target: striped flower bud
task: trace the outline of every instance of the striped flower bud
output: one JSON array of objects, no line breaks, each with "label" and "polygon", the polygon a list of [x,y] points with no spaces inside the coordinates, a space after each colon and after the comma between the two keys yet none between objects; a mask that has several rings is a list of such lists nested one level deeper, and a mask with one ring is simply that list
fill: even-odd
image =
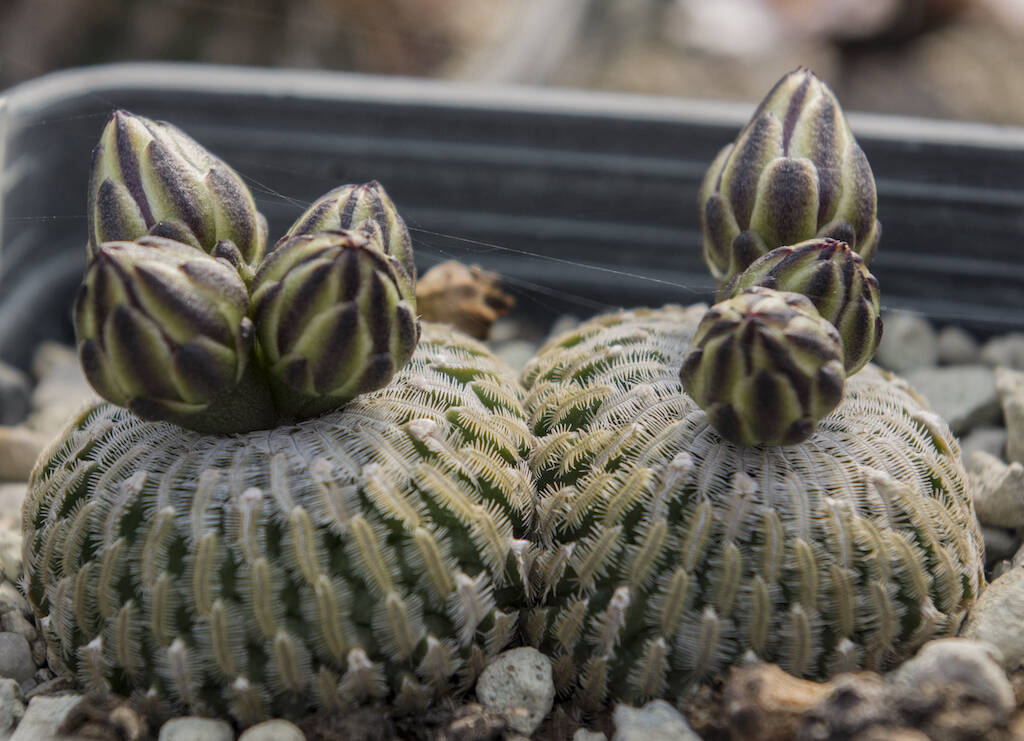
[{"label": "striped flower bud", "polygon": [[782,78],[763,101],[736,141],[721,150],[706,174],[699,196],[705,260],[721,286],[760,256],[780,246],[793,244],[816,237],[829,237],[846,242],[869,263],[882,231],[876,216],[876,193],[872,170],[859,146],[832,91],[808,70],[798,69]]},{"label": "striped flower bud", "polygon": [[254,279],[251,305],[260,351],[274,390],[277,409],[285,417],[307,418],[341,406],[355,396],[387,385],[394,373],[408,362],[418,341],[419,329],[415,314],[414,296],[403,295],[403,268],[396,257],[387,255],[367,231],[333,231],[295,236],[278,244],[264,261]]},{"label": "striped flower bud", "polygon": [[111,242],[98,245],[77,296],[74,317],[79,355],[87,379],[101,396],[134,412],[144,419],[171,421],[203,432],[230,432],[270,425],[273,419],[269,390],[252,387],[249,365],[253,326],[247,317],[248,299],[245,286],[233,268],[196,248],[159,237],[146,236],[131,242]]},{"label": "striped flower bud", "polygon": [[820,421],[840,403],[844,385],[842,346],[838,331],[818,314],[810,300],[801,295],[756,286],[711,307],[701,321],[679,372],[684,389],[707,414],[709,421],[722,437],[740,445],[790,445],[807,439]]},{"label": "striped flower bud", "polygon": [[248,269],[257,264],[265,251],[267,232],[266,220],[257,210],[251,193],[236,172],[176,127],[118,110],[109,121],[94,152],[88,192],[88,249],[93,255],[97,245],[112,241],[129,241],[148,234],[173,239],[212,253],[219,242],[228,241],[235,245]]},{"label": "striped flower bud", "polygon": [[755,261],[729,285],[726,297],[734,296],[753,286],[763,286],[777,290],[799,293],[809,298],[821,316],[838,329],[841,338],[846,376],[852,375],[869,362],[880,342],[882,331],[878,283],[859,256],[844,242],[826,238],[809,240],[796,245],[777,248]]},{"label": "striped flower bud", "polygon": [[330,191],[313,203],[292,226],[279,243],[298,235],[333,230],[355,230],[367,228],[369,224],[374,224],[379,230],[379,239],[385,253],[396,258],[411,280],[415,278],[411,236],[394,203],[379,182],[373,181],[361,185],[351,184],[338,187]]}]

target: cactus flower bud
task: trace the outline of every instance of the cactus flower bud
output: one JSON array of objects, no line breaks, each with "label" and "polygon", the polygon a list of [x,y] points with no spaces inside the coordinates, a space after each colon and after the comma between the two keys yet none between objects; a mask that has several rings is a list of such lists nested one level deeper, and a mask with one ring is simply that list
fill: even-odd
[{"label": "cactus flower bud", "polygon": [[803,295],[756,286],[711,307],[701,321],[680,370],[680,378],[687,393],[704,409],[713,427],[725,438],[739,445],[790,445],[804,440],[812,434],[819,420],[828,415],[841,401],[844,384],[842,345],[837,329],[819,315],[810,300]]},{"label": "cactus flower bud", "polygon": [[251,193],[236,172],[176,127],[118,110],[109,121],[94,152],[88,192],[88,248],[91,256],[103,242],[134,240],[145,235],[165,237],[212,252],[218,243],[226,240],[234,244],[249,269],[259,262],[265,249],[267,233],[266,220],[257,210]]},{"label": "cactus flower bud", "polygon": [[837,328],[842,341],[844,362],[847,377],[857,372],[871,359],[881,339],[882,329],[878,283],[859,256],[844,242],[826,238],[809,240],[796,245],[777,248],[755,261],[728,286],[726,297],[735,296],[753,285],[802,294],[810,299],[821,316]]},{"label": "cactus flower bud", "polygon": [[410,234],[393,201],[377,180],[359,185],[351,184],[338,187],[330,191],[316,201],[296,221],[278,244],[300,234],[310,234],[331,230],[355,230],[366,228],[368,223],[376,224],[380,232],[379,238],[385,254],[395,257],[411,279],[415,278],[412,245]]},{"label": "cactus flower bud", "polygon": [[793,244],[816,237],[829,237],[846,242],[869,263],[879,240],[881,228],[876,218],[876,189],[870,165],[854,138],[833,92],[810,71],[800,68],[782,78],[763,101],[737,139],[720,152],[706,174],[699,196],[705,261],[722,286],[760,256],[780,246]]},{"label": "cactus flower bud", "polygon": [[203,432],[230,432],[269,425],[274,418],[268,389],[260,391],[251,381],[249,364],[253,326],[247,317],[248,299],[245,285],[231,267],[196,248],[159,237],[146,236],[131,242],[112,242],[98,245],[76,298],[74,317],[79,355],[87,379],[101,396],[134,412],[144,419],[170,421]]},{"label": "cactus flower bud", "polygon": [[274,390],[276,406],[282,415],[305,419],[338,407],[358,395],[384,386],[411,357],[419,337],[414,295],[403,294],[404,269],[396,257],[385,254],[371,232],[334,230],[296,236],[279,243],[265,259],[253,281],[252,310],[260,352]]}]

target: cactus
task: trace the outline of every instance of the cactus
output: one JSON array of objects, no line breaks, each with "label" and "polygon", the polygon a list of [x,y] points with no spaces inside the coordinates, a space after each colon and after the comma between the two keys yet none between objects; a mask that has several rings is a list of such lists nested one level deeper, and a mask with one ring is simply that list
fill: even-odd
[{"label": "cactus", "polygon": [[111,117],[94,152],[88,191],[88,250],[91,257],[99,244],[112,241],[131,241],[146,235],[160,236],[201,248],[208,253],[237,256],[239,269],[246,278],[265,251],[267,233],[266,220],[256,209],[251,193],[236,172],[176,127],[118,110]]},{"label": "cactus", "polygon": [[134,694],[139,701],[162,703],[200,713],[231,713],[244,725],[270,715],[300,713],[310,704],[332,708],[391,695],[399,706],[416,707],[471,684],[486,661],[513,638],[517,608],[527,603],[526,575],[533,548],[528,541],[535,497],[523,458],[531,439],[521,411],[521,393],[511,372],[476,341],[438,325],[426,325],[414,357],[382,390],[359,396],[342,409],[294,425],[230,436],[204,435],[164,422],[145,422],[127,410],[103,402],[81,414],[43,456],[32,475],[23,513],[27,595],[58,655],[87,688]]},{"label": "cactus", "polygon": [[809,438],[819,421],[834,409],[842,397],[844,383],[842,343],[836,329],[818,314],[810,300],[801,294],[756,286],[712,307],[701,320],[679,373],[685,390],[706,413],[719,435],[739,445],[794,444]]},{"label": "cactus", "polygon": [[[480,343],[453,330],[416,321],[412,247],[402,221],[379,184],[344,187],[354,223],[320,224],[311,234],[300,230],[263,256],[261,244],[222,240],[222,216],[240,213],[214,204],[224,178],[208,174],[204,193],[195,172],[225,172],[181,132],[119,111],[100,142],[90,196],[92,256],[76,307],[80,356],[90,381],[107,399],[80,414],[36,463],[23,509],[24,588],[56,657],[90,691],[129,693],[145,707],[232,715],[245,725],[270,715],[297,715],[312,706],[339,708],[388,696],[398,707],[417,708],[470,685],[487,660],[511,640],[531,594],[530,571],[536,547],[530,540],[536,496],[524,457],[532,444],[515,375]],[[131,241],[100,241],[123,226]],[[209,206],[211,220],[185,218]],[[239,180],[240,202],[252,202]]]},{"label": "cactus", "polygon": [[847,380],[844,399],[803,444],[741,448],[721,438],[680,384],[678,371],[707,307],[633,311],[596,318],[550,341],[523,370],[527,412],[538,441],[529,461],[539,486],[538,533],[547,548],[538,560],[535,589],[545,598],[524,620],[527,635],[553,658],[557,687],[588,709],[614,698],[638,701],[652,697],[682,698],[698,684],[747,654],[778,662],[794,675],[819,678],[856,667],[884,668],[909,655],[929,638],[953,634],[982,586],[982,547],[956,442],[945,424],[901,381],[869,365]]},{"label": "cactus", "polygon": [[732,297],[750,287],[760,286],[803,294],[809,298],[821,316],[837,328],[842,341],[845,375],[853,375],[871,359],[881,339],[882,329],[878,283],[859,256],[844,242],[826,238],[811,240],[773,250],[753,263],[726,287],[723,298]]},{"label": "cactus", "polygon": [[868,161],[854,138],[832,91],[808,70],[800,68],[783,77],[768,94],[735,142],[720,151],[706,174],[699,196],[705,260],[721,286],[727,283],[755,259],[778,247],[818,237],[830,237],[846,242],[869,263],[882,231],[876,217],[877,203],[874,179]]}]

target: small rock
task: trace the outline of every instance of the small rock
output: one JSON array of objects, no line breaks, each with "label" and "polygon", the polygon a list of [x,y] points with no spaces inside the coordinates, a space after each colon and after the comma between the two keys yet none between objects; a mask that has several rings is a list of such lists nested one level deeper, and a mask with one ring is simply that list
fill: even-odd
[{"label": "small rock", "polygon": [[859,738],[859,734],[870,728],[881,725],[894,725],[895,714],[892,689],[886,685],[880,676],[871,672],[861,672],[856,674],[841,674],[830,685],[830,691],[824,699],[808,711],[800,721],[800,732],[796,737],[801,741],[814,739]]},{"label": "small rock", "polygon": [[262,722],[249,728],[238,737],[237,741],[306,741],[306,735],[295,725],[287,720],[279,719],[274,719]]},{"label": "small rock", "polygon": [[985,557],[986,567],[998,561],[1011,558],[1019,546],[1018,538],[1012,530],[989,526],[982,526],[981,531],[985,547]]},{"label": "small rock", "polygon": [[[522,647],[503,652],[482,671],[476,686],[476,695],[481,704],[491,710],[505,714],[510,728],[526,735],[533,733],[553,707],[554,693],[551,665],[549,659],[532,647]],[[527,712],[508,712],[519,708],[525,708]]]},{"label": "small rock", "polygon": [[46,654],[47,650],[45,641],[41,640],[37,640],[31,644],[33,659],[36,666],[46,666]]},{"label": "small rock", "polygon": [[16,583],[21,576],[22,556],[22,538],[19,530],[7,529],[0,527],[0,573],[5,580]]},{"label": "small rock", "polygon": [[1016,566],[990,583],[971,610],[960,634],[964,637],[998,646],[1002,656],[1002,667],[1011,672],[1024,663],[1024,631],[1021,627],[1021,617],[1024,613],[1024,566]]},{"label": "small rock", "polygon": [[1024,566],[1024,542],[1015,553],[1011,561],[1013,567]]},{"label": "small rock", "polygon": [[611,741],[702,741],[690,727],[683,715],[665,700],[652,700],[639,709],[622,703],[616,705],[614,712],[615,733]]},{"label": "small rock", "polygon": [[550,327],[548,334],[549,338],[552,338],[575,329],[581,323],[579,318],[573,315],[560,315]]},{"label": "small rock", "polygon": [[184,716],[170,719],[161,726],[158,737],[158,741],[234,741],[235,736],[230,725],[226,721],[194,716]]},{"label": "small rock", "polygon": [[10,632],[0,632],[0,677],[8,677],[23,683],[33,678],[36,668],[28,642],[24,636]]},{"label": "small rock", "polygon": [[514,370],[518,372],[522,370],[526,364],[536,353],[538,348],[534,343],[524,340],[514,340],[502,343],[494,348],[494,353]]},{"label": "small rock", "polygon": [[1018,333],[1012,333],[989,339],[981,348],[980,355],[982,361],[994,367],[1004,367],[1016,370],[1024,370],[1024,334]]},{"label": "small rock", "polygon": [[985,452],[1002,459],[1004,459],[1007,440],[1007,432],[1005,428],[1000,426],[994,426],[978,425],[960,440],[961,452],[965,459],[971,453],[977,451]]},{"label": "small rock", "polygon": [[995,373],[996,388],[1001,401],[1005,426],[1007,430],[1006,459],[1011,462],[1024,462],[1024,372],[1017,371],[1004,368],[996,368]]},{"label": "small rock", "polygon": [[28,413],[31,381],[25,373],[14,367],[0,361],[0,425],[15,425],[21,422]]},{"label": "small rock", "polygon": [[51,439],[61,432],[75,414],[88,405],[96,402],[98,397],[85,378],[76,357],[72,354],[71,359],[50,368],[45,376],[41,377],[32,394],[32,411],[26,422],[26,426],[37,432],[47,439]]},{"label": "small rock", "polygon": [[857,735],[856,741],[931,741],[928,735],[920,731],[911,728],[887,726],[877,726],[869,729],[862,733]]},{"label": "small rock", "polygon": [[961,327],[953,325],[948,325],[938,332],[937,345],[938,361],[943,364],[949,365],[970,364],[978,361],[979,345],[975,337]]},{"label": "small rock", "polygon": [[27,602],[15,585],[7,581],[2,581],[0,584],[0,614],[15,610],[28,614],[30,610]]},{"label": "small rock", "polygon": [[3,629],[3,631],[20,635],[25,638],[27,642],[31,643],[37,639],[37,632],[34,625],[19,611],[13,610],[5,613],[0,617],[0,625]]},{"label": "small rock", "polygon": [[960,434],[979,424],[989,424],[999,419],[999,398],[996,392],[994,375],[989,367],[977,365],[914,369],[906,373],[905,378],[914,390],[924,396],[935,412],[945,419],[954,434]]},{"label": "small rock", "polygon": [[527,331],[523,322],[516,318],[508,317],[502,317],[495,321],[486,337],[487,341],[492,344],[498,344],[514,340],[522,339]]},{"label": "small rock", "polygon": [[48,438],[35,431],[22,426],[13,427],[7,426],[0,426],[0,481],[22,481],[27,480],[38,456],[48,443]]},{"label": "small rock", "polygon": [[927,642],[913,658],[903,663],[891,676],[894,683],[908,687],[920,687],[927,684],[940,685],[959,683],[971,688],[997,715],[1008,718],[1015,708],[1015,699],[1013,689],[1000,663],[1002,657],[996,646],[989,642],[962,637],[937,639]]},{"label": "small rock", "polygon": [[920,316],[904,312],[890,312],[884,316],[884,332],[875,359],[877,363],[896,373],[902,374],[912,369],[930,367],[936,364],[938,357],[938,339],[935,330],[927,320]]},{"label": "small rock", "polygon": [[975,452],[965,457],[964,463],[967,470],[977,517],[982,524],[1005,528],[1014,528],[1024,526],[1024,465],[1018,462],[1007,464],[995,456],[981,452]]},{"label": "small rock", "polygon": [[55,741],[59,739],[58,730],[68,714],[82,699],[82,695],[75,694],[65,695],[36,696],[31,699],[23,717],[15,732],[8,741]]},{"label": "small rock", "polygon": [[794,737],[804,714],[832,691],[831,685],[817,683],[792,676],[774,664],[759,663],[752,666],[734,669],[729,673],[724,690],[724,711],[729,729],[735,738],[757,738],[761,741],[786,741]]},{"label": "small rock", "polygon": [[46,340],[40,343],[35,350],[31,364],[31,370],[33,375],[37,380],[41,380],[59,367],[69,365],[77,362],[77,355],[75,349],[67,345],[50,340]]},{"label": "small rock", "polygon": [[578,728],[573,735],[573,741],[607,741],[607,737],[603,732],[593,731],[583,728]]},{"label": "small rock", "polygon": [[140,741],[148,736],[148,726],[146,721],[130,703],[122,698],[97,694],[86,696],[70,710],[58,729],[58,733],[75,738],[92,739],[108,739],[112,741]]},{"label": "small rock", "polygon": [[5,737],[13,731],[24,715],[25,710],[22,693],[20,687],[16,681],[8,678],[0,679],[0,736]]}]

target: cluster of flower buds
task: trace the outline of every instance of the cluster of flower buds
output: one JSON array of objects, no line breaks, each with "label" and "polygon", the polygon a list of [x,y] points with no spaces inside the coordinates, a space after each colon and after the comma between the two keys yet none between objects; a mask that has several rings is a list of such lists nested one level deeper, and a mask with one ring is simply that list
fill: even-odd
[{"label": "cluster of flower buds", "polygon": [[845,379],[870,362],[882,334],[878,284],[865,265],[876,249],[882,227],[877,222],[875,184],[867,161],[852,135],[833,93],[810,72],[801,68],[785,76],[769,93],[735,143],[724,148],[708,170],[700,195],[704,256],[719,285],[719,300],[699,329],[679,375],[686,390],[708,414],[709,421],[724,438],[743,445],[797,443],[812,435],[818,421],[831,412],[841,399]]},{"label": "cluster of flower buds", "polygon": [[319,199],[266,255],[267,223],[239,174],[177,128],[117,110],[108,123],[95,150],[89,188],[89,265],[77,298],[74,318],[79,352],[87,378],[100,395],[148,420],[165,420],[203,432],[228,433],[271,427],[283,421],[311,417],[339,407],[357,395],[382,387],[410,359],[419,335],[415,304],[415,277],[411,238],[393,202],[378,183],[342,186]]}]

